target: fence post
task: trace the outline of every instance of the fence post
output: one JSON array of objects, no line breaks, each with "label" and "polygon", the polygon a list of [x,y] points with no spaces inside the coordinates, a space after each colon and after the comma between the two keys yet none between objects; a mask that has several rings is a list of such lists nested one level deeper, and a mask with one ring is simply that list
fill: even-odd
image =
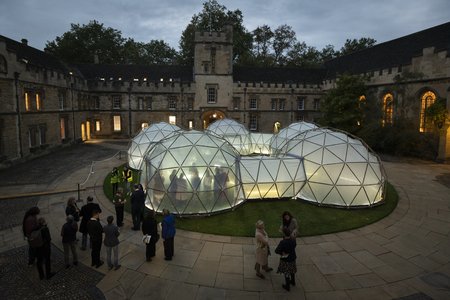
[{"label": "fence post", "polygon": [[77,188],[78,202],[80,201],[80,185],[81,184],[77,183]]}]

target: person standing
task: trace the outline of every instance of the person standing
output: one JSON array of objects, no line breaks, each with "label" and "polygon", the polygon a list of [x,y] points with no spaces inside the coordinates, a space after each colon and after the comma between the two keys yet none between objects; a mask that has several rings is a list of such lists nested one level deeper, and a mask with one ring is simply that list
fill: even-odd
[{"label": "person standing", "polygon": [[96,266],[94,267],[99,268],[104,262],[100,260],[100,255],[102,243],[103,235],[103,228],[99,220],[99,216],[100,212],[95,209],[92,212],[92,216],[87,224],[87,230],[89,234],[91,242],[91,266]]},{"label": "person standing", "polygon": [[126,188],[125,193],[127,194],[131,194],[131,184],[133,181],[133,174],[131,169],[130,169],[126,166],[124,166],[123,171],[123,175],[122,177],[124,181],[125,179],[125,184]]},{"label": "person standing", "polygon": [[285,284],[282,285],[283,288],[288,291],[290,290],[290,285],[295,286],[295,273],[297,272],[296,263],[296,254],[295,250],[296,244],[296,240],[291,237],[291,232],[286,226],[283,230],[283,238],[275,249],[275,253],[280,254],[280,260],[277,272],[278,273],[284,274],[285,280]]},{"label": "person standing", "polygon": [[174,238],[176,233],[175,224],[175,218],[167,209],[163,209],[162,232],[164,251],[165,258],[164,259],[169,261],[173,259],[172,258],[174,254]]},{"label": "person standing", "polygon": [[80,219],[80,211],[76,203],[76,201],[75,197],[70,197],[68,200],[67,205],[65,210],[66,216],[72,215],[74,219],[75,222],[78,222]]},{"label": "person standing", "polygon": [[291,232],[291,238],[296,238],[298,233],[298,224],[297,220],[293,217],[291,213],[287,211],[284,211],[282,215],[282,223],[279,230],[281,234],[282,232],[283,234],[283,229],[286,228]]},{"label": "person standing", "polygon": [[115,195],[118,189],[120,180],[119,170],[115,167],[114,167],[111,173],[110,181],[112,188],[112,195]]},{"label": "person standing", "polygon": [[115,206],[116,216],[116,222],[117,226],[121,227],[123,226],[124,210],[124,206],[126,202],[126,200],[125,196],[123,192],[123,188],[119,187],[115,193],[113,202]]},{"label": "person standing", "polygon": [[143,190],[144,189],[139,188],[139,184],[135,184],[133,193],[132,193],[130,201],[131,201],[131,210],[133,223],[133,227],[132,230],[138,230],[140,229],[142,213],[145,205],[145,198],[146,196]]},{"label": "person standing", "polygon": [[28,265],[33,265],[36,259],[36,249],[32,247],[31,246],[29,242],[30,235],[32,231],[36,230],[38,227],[38,219],[37,217],[40,212],[39,208],[35,206],[27,210],[24,216],[23,220],[22,229],[24,237],[27,241],[29,245],[28,254],[29,258],[28,259]]},{"label": "person standing", "polygon": [[[46,220],[43,218],[38,218],[38,228],[41,232],[43,243],[41,247],[36,248],[37,266],[38,271],[40,279],[44,279],[44,276],[48,280],[52,278],[56,274],[51,271],[51,259],[50,261],[51,253],[51,238],[49,230],[47,226]],[[45,276],[44,273],[43,266],[45,263]]]},{"label": "person standing", "polygon": [[267,233],[265,230],[265,226],[263,220],[258,220],[256,223],[255,237],[256,243],[256,249],[255,253],[256,259],[255,267],[256,275],[257,276],[262,279],[265,279],[265,277],[260,270],[261,268],[267,272],[274,270],[268,266],[269,244],[269,238]]},{"label": "person standing", "polygon": [[[113,216],[107,216],[107,225],[103,226],[104,235],[105,233],[104,244],[106,249],[107,257],[107,261],[108,269],[110,270],[114,269],[117,270],[121,267],[118,262],[119,252],[118,245],[119,247],[119,241],[118,237],[120,234],[118,226],[113,224],[114,218]],[[114,261],[112,261],[111,256],[112,251],[114,256]]]},{"label": "person standing", "polygon": [[158,232],[157,229],[157,223],[155,217],[154,211],[152,210],[145,210],[144,216],[142,224],[142,229],[143,235],[149,235],[151,236],[150,240],[148,244],[146,244],[146,261],[151,261],[154,256],[155,256],[156,248],[156,244],[159,238]]},{"label": "person standing", "polygon": [[102,211],[99,205],[99,204],[93,202],[93,197],[88,195],[87,199],[87,203],[83,206],[82,207],[80,213],[82,217],[79,230],[82,234],[82,241],[81,250],[86,250],[88,233],[87,226],[88,221],[90,220],[92,216],[92,212],[95,210],[101,213]]},{"label": "person standing", "polygon": [[73,265],[78,266],[78,260],[76,248],[76,233],[78,230],[78,226],[74,219],[73,215],[68,215],[66,218],[66,223],[62,226],[61,233],[64,252],[64,256],[66,268],[70,267],[69,251],[72,251]]}]

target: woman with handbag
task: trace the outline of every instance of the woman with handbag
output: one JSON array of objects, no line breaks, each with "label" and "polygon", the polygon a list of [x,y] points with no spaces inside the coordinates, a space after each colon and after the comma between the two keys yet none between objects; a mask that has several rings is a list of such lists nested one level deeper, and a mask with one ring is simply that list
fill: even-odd
[{"label": "woman with handbag", "polygon": [[[155,255],[156,249],[156,244],[159,238],[157,227],[157,223],[155,218],[155,214],[153,210],[147,210],[147,208],[144,212],[144,216],[142,224],[142,231],[144,236],[143,241],[146,245],[146,261],[150,262]],[[150,239],[144,237],[146,236],[150,236]]]},{"label": "woman with handbag", "polygon": [[295,250],[296,244],[296,240],[291,237],[291,232],[289,228],[283,227],[283,238],[280,242],[274,252],[280,255],[280,260],[277,272],[278,273],[284,274],[285,279],[285,283],[281,286],[288,291],[290,290],[290,285],[295,286],[295,273],[297,272],[296,263],[296,254]]}]

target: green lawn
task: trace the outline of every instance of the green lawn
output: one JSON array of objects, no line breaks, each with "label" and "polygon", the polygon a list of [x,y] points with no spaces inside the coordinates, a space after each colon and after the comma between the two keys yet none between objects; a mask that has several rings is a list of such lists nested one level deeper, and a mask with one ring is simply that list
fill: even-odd
[{"label": "green lawn", "polygon": [[[263,200],[247,202],[231,211],[207,217],[197,217],[193,218],[181,217],[177,218],[177,228],[199,232],[223,235],[236,236],[254,236],[255,229],[254,225],[259,218],[266,223],[266,230],[271,237],[281,236],[278,230],[280,225],[282,212],[288,210],[298,220],[300,229],[300,236],[309,236],[343,231],[361,227],[379,220],[390,214],[396,206],[398,201],[398,195],[393,186],[388,183],[386,199],[385,203],[376,207],[359,209],[347,209],[339,208],[321,207],[302,201],[289,199],[281,200]],[[104,191],[108,198],[112,199],[109,175],[105,178]],[[130,204],[128,200],[125,210],[130,212]],[[133,176],[137,179],[137,173]]]}]

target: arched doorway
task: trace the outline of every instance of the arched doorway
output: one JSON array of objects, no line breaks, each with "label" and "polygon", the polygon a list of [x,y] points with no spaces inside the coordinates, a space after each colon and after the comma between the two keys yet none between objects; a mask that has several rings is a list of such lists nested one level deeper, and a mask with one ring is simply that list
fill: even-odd
[{"label": "arched doorway", "polygon": [[201,118],[202,118],[203,129],[206,129],[209,125],[217,120],[223,119],[227,117],[225,115],[222,111],[216,110],[210,110],[212,111],[207,111],[203,113]]}]

